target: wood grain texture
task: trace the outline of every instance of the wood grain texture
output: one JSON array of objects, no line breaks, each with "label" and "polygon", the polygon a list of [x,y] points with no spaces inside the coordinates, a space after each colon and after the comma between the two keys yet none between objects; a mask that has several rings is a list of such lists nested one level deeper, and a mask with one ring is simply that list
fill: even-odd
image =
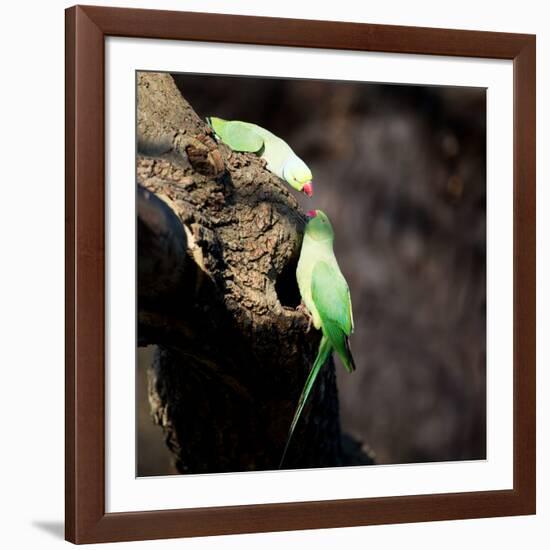
[{"label": "wood grain texture", "polygon": [[518,34],[368,24],[216,14],[136,9],[114,8],[108,9],[95,6],[82,6],[90,18],[109,36],[119,36],[233,43],[350,50],[476,57],[488,57],[504,59],[514,58],[527,36]]},{"label": "wood grain texture", "polygon": [[68,477],[66,489],[71,505],[66,514],[67,535],[77,542],[81,532],[98,523],[104,515],[104,441],[104,334],[105,326],[104,303],[105,295],[104,212],[104,38],[100,30],[81,9],[67,11],[69,33],[67,89],[68,104],[66,140],[70,166],[66,173],[68,194],[67,217],[70,221],[68,231],[67,273],[72,277],[68,281],[66,342],[71,351],[66,362],[67,377],[66,448]]},{"label": "wood grain texture", "polygon": [[[348,526],[529,514],[535,513],[535,262],[535,37],[526,35],[251,17],[76,6],[66,11],[66,540],[83,543]],[[514,388],[514,490],[499,491],[212,508],[105,514],[104,353],[105,349],[104,162],[104,36],[122,36],[339,49],[509,59],[514,60]]]},{"label": "wood grain texture", "polygon": [[532,36],[525,39],[525,44],[514,60],[514,487],[524,505],[534,514],[536,507],[536,280],[536,39]]},{"label": "wood grain texture", "polygon": [[65,439],[66,443],[65,448],[65,535],[68,540],[75,540],[75,479],[76,475],[75,448],[75,365],[75,287],[74,283],[75,265],[75,154],[74,140],[76,111],[75,106],[75,46],[76,20],[74,11],[67,11],[65,19],[65,49],[66,53],[65,66],[65,134],[66,138],[65,147]]}]

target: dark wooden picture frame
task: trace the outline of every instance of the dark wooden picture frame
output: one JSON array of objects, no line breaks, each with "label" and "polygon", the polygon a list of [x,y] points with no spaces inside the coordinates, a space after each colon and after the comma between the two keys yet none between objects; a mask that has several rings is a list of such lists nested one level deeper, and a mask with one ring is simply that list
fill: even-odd
[{"label": "dark wooden picture frame", "polygon": [[[533,514],[536,508],[535,413],[535,266],[535,78],[536,38],[530,35],[209,14],[78,6],[66,10],[66,539],[74,543],[85,543],[334,527]],[[104,44],[107,36],[165,39],[469,57],[514,60],[514,313],[514,481],[512,490],[220,507],[121,513],[105,513],[105,237]]]}]

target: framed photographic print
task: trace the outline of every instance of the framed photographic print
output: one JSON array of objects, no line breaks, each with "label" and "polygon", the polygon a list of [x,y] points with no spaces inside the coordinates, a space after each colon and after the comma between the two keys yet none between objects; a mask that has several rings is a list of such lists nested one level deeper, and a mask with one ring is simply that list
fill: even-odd
[{"label": "framed photographic print", "polygon": [[66,11],[66,539],[84,543],[531,514],[535,513],[535,36],[528,35],[192,13],[77,6]]}]

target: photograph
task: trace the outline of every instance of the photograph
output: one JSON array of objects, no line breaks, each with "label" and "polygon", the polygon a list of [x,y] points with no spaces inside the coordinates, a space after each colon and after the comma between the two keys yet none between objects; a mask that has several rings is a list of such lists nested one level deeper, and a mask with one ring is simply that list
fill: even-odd
[{"label": "photograph", "polygon": [[137,477],[486,460],[486,249],[487,96],[485,88],[227,75],[136,71],[136,231],[137,235],[136,466]]}]

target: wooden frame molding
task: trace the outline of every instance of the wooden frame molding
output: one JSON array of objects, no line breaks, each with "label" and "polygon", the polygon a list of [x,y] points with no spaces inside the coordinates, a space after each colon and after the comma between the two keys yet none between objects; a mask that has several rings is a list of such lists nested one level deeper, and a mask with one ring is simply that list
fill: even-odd
[{"label": "wooden frame molding", "polygon": [[[534,514],[536,501],[535,426],[535,325],[536,321],[535,288],[535,80],[536,38],[531,35],[497,33],[180,12],[77,6],[66,10],[66,539],[74,543],[84,543],[349,526]],[[514,63],[514,488],[510,490],[428,495],[120,513],[105,513],[105,401],[104,396],[105,308],[105,238],[104,45],[106,36],[118,36],[250,44],[509,59]]]}]

